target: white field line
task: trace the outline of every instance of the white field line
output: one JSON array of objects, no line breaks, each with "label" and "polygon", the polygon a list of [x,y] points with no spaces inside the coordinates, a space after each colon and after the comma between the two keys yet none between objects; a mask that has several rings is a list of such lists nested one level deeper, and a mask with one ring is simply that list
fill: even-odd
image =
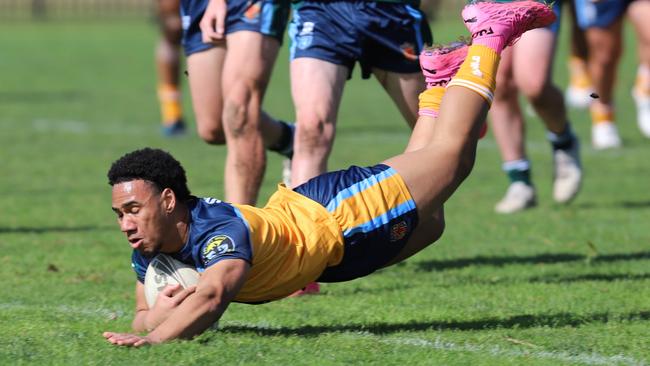
[{"label": "white field line", "polygon": [[[553,361],[580,363],[587,365],[619,365],[642,366],[648,365],[644,361],[623,355],[606,356],[596,353],[573,353],[565,351],[547,351],[536,349],[520,349],[502,347],[497,345],[491,345],[466,343],[457,343],[445,340],[439,336],[433,341],[419,338],[396,336],[380,336],[370,332],[346,332],[344,336],[350,338],[372,338],[379,342],[389,345],[402,345],[451,352],[468,352],[482,354],[486,354],[497,357],[522,357]],[[18,303],[0,303],[0,310],[40,310],[108,319],[114,319],[125,316],[131,316],[131,310],[103,308],[99,306],[81,307],[62,305],[52,307],[43,305],[30,305]],[[281,330],[282,328],[266,322],[258,323],[248,323],[236,321],[227,321],[220,324],[224,326],[238,326],[250,328],[273,330]]]}]

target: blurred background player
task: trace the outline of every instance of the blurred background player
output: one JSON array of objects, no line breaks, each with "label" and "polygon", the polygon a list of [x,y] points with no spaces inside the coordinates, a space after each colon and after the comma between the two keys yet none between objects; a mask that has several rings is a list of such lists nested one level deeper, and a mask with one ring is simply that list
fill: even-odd
[{"label": "blurred background player", "polygon": [[570,9],[571,31],[568,65],[569,84],[566,89],[565,96],[566,104],[570,107],[581,109],[588,108],[593,100],[591,95],[594,91],[587,67],[588,49],[584,31],[578,26],[575,11],[575,5],[573,0],[566,0],[562,2],[566,10],[567,6]]},{"label": "blurred background player", "polygon": [[417,117],[417,97],[424,89],[424,79],[419,69],[418,56],[424,45],[432,42],[431,34],[426,17],[418,8],[419,0],[380,1],[350,0],[322,1],[293,1],[293,15],[289,33],[291,40],[290,60],[292,93],[296,114],[296,133],[291,180],[293,187],[327,171],[327,162],[334,141],[338,110],[346,80],[350,78],[355,63],[360,62],[362,78],[367,79],[373,74],[395,103],[410,127],[414,127]]},{"label": "blurred background player", "polygon": [[615,122],[615,109],[613,96],[618,64],[622,51],[622,33],[623,17],[626,12],[634,27],[637,35],[637,47],[639,59],[639,64],[636,83],[632,92],[637,108],[637,120],[639,128],[644,135],[650,138],[650,21],[650,1],[644,0],[575,0],[578,24],[585,32],[589,52],[588,67],[595,91],[600,97],[593,101],[590,108],[592,120],[592,146],[596,149],[605,149],[621,147],[622,143]]},{"label": "blurred background player", "polygon": [[181,18],[179,12],[180,0],[157,0],[158,18],[161,30],[161,36],[156,48],[155,58],[158,80],[157,92],[161,111],[161,131],[164,136],[174,136],[184,134],[186,129],[182,114],[182,106],[180,84],[180,46],[182,34]]},{"label": "blurred background player", "polygon": [[233,0],[226,2],[222,0],[181,0],[181,13],[184,32],[183,43],[187,60],[190,87],[199,136],[209,144],[228,144],[224,178],[225,198],[229,202],[255,205],[266,166],[266,148],[290,157],[292,150],[293,128],[285,122],[275,120],[261,110],[264,95],[283,37],[289,12],[289,3],[283,0]]},{"label": "blurred background player", "polygon": [[525,124],[518,97],[520,92],[526,97],[546,127],[548,140],[552,148],[554,169],[553,188],[553,199],[559,203],[567,203],[575,197],[581,187],[582,175],[579,153],[579,142],[569,123],[562,93],[552,82],[552,71],[561,7],[561,2],[556,2],[553,7],[559,19],[551,26],[526,32],[514,46],[503,51],[497,78],[497,86],[492,107],[490,111],[492,130],[500,150],[503,162],[502,167],[509,179],[510,183],[505,195],[495,206],[495,211],[499,213],[514,213],[536,205],[537,201],[536,192],[531,175],[531,164],[526,155],[525,146]]}]

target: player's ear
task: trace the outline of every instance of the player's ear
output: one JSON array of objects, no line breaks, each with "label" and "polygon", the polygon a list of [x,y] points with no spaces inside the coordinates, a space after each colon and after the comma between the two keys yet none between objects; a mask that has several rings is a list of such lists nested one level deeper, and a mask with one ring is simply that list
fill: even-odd
[{"label": "player's ear", "polygon": [[169,188],[164,188],[161,194],[161,195],[163,202],[163,208],[167,214],[170,214],[174,210],[176,203],[176,198],[175,194],[173,190]]}]

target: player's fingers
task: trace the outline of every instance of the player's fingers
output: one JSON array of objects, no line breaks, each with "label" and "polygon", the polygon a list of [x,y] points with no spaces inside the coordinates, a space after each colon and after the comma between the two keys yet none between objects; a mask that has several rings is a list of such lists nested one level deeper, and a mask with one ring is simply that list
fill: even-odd
[{"label": "player's fingers", "polygon": [[196,291],[196,286],[191,286],[189,287],[184,289],[178,293],[174,296],[174,301],[175,299],[176,303],[181,303],[188,296]]},{"label": "player's fingers", "polygon": [[213,17],[209,16],[209,15],[206,11],[206,13],[201,21],[199,25],[201,30],[202,38],[202,42],[206,43],[210,43],[214,32],[214,25],[215,21]]},{"label": "player's fingers", "polygon": [[180,286],[180,284],[171,284],[173,285],[168,285],[160,292],[160,296],[171,297],[173,296],[174,292],[178,290]]},{"label": "player's fingers", "polygon": [[225,31],[225,30],[226,7],[219,9],[218,10],[216,15],[215,24],[215,32],[218,36],[219,40],[223,39]]}]

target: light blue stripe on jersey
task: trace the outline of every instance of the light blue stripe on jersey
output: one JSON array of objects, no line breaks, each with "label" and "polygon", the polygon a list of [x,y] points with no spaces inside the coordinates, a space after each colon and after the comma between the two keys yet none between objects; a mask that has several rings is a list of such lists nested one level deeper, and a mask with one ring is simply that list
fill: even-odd
[{"label": "light blue stripe on jersey", "polygon": [[300,24],[300,17],[297,11],[293,11],[292,14],[293,18],[289,24],[288,34],[290,41],[289,56],[289,60],[293,60],[297,46],[297,42],[298,24]]},{"label": "light blue stripe on jersey", "polygon": [[419,54],[422,50],[424,46],[423,43],[421,31],[422,31],[422,16],[420,12],[416,9],[409,5],[405,5],[408,12],[416,21],[414,24],[414,28],[415,32],[417,45],[416,46],[416,52]]},{"label": "light blue stripe on jersey", "polygon": [[364,190],[369,188],[378,183],[396,174],[395,170],[391,168],[385,170],[380,173],[367,178],[352,185],[342,190],[326,205],[326,209],[330,212],[333,212],[339,206],[341,202],[348,198],[353,196]]},{"label": "light blue stripe on jersey", "polygon": [[382,215],[375,218],[367,222],[355,227],[348,229],[343,232],[343,237],[348,237],[356,233],[361,232],[371,232],[377,228],[387,224],[392,219],[415,209],[415,206],[413,200],[409,200],[390,210]]},{"label": "light blue stripe on jersey", "polygon": [[260,32],[263,34],[269,34],[271,33],[274,17],[274,4],[267,2],[263,2],[261,14],[261,26]]},{"label": "light blue stripe on jersey", "polygon": [[251,232],[249,223],[242,214],[240,210],[236,207],[235,206],[231,206],[237,217],[241,219],[244,223],[249,233]]}]

